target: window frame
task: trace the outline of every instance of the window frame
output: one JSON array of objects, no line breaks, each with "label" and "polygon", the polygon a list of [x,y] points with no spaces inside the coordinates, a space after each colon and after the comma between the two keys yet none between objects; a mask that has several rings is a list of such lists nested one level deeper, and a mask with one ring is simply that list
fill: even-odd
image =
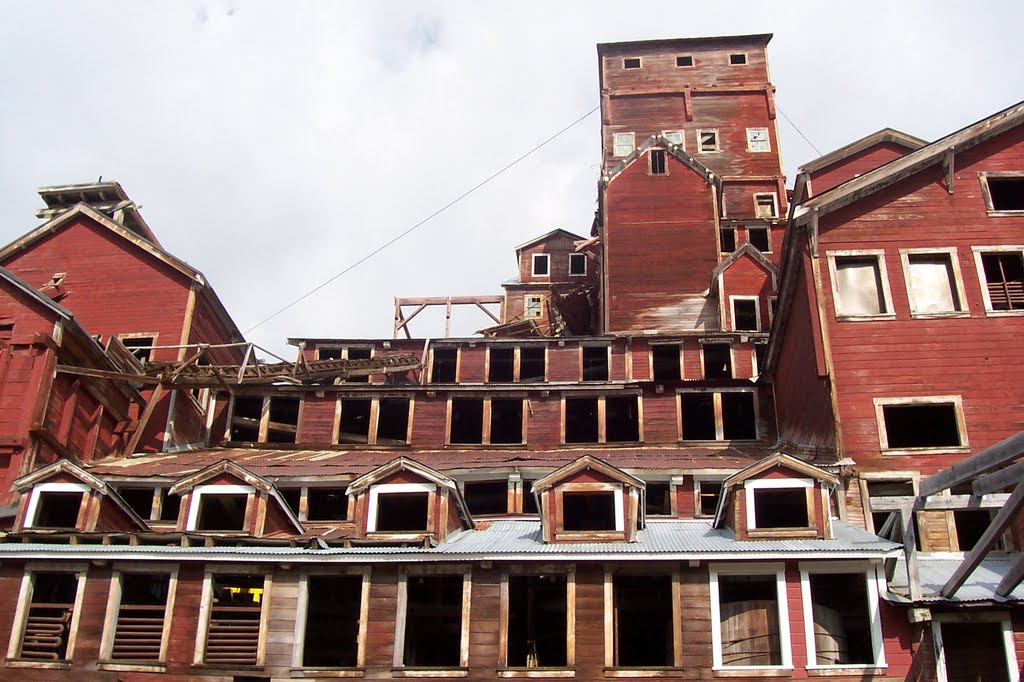
[{"label": "window frame", "polygon": [[74,529],[80,529],[83,518],[83,511],[87,504],[88,497],[92,489],[86,483],[72,482],[48,482],[37,484],[33,486],[26,510],[22,526],[25,530],[38,529],[50,529],[50,527],[37,526],[36,522],[39,514],[42,494],[50,492],[78,492],[82,494]]},{"label": "window frame", "polygon": [[[138,359],[134,352],[132,352],[133,348],[124,343],[125,340],[139,339],[150,339],[151,343],[149,347],[149,361],[153,361],[153,352],[157,345],[159,334],[158,332],[131,332],[117,335],[118,340]],[[146,361],[139,360],[141,363]]]},{"label": "window frame", "polygon": [[[576,569],[575,565],[563,566],[545,564],[538,566],[508,566],[501,570],[499,593],[499,614],[498,677],[537,677],[552,676],[549,671],[560,671],[571,672],[575,669],[576,577]],[[537,576],[542,574],[565,575],[566,581],[566,667],[535,667],[509,666],[508,661],[508,649],[510,610],[509,578],[513,576]]]},{"label": "window frame", "polygon": [[[681,130],[663,130],[661,133],[669,143],[678,147],[681,149],[685,150],[685,131]],[[674,140],[668,136],[675,136]]]},{"label": "window frame", "polygon": [[[680,55],[676,55],[675,60],[675,66],[678,68],[695,68],[695,59],[693,54],[684,54]],[[690,63],[688,64],[680,64],[680,59],[689,59]]]},{"label": "window frame", "polygon": [[[535,253],[531,254],[531,276],[541,278],[551,278],[551,259],[550,254],[546,253]],[[542,262],[546,263],[546,273],[540,274],[537,270],[537,266],[538,262]]]},{"label": "window frame", "polygon": [[[524,294],[524,311],[523,315],[524,319],[543,319],[544,315],[544,305],[545,297],[541,294]],[[531,305],[531,299],[535,299],[535,303]]]},{"label": "window frame", "polygon": [[[775,534],[781,531],[788,536],[794,535],[793,530],[800,531],[816,531],[817,511],[813,496],[817,486],[813,478],[786,478],[784,479],[749,479],[744,482],[744,489],[746,525],[747,535]],[[756,490],[796,490],[805,490],[805,501],[807,512],[808,526],[786,527],[758,527],[756,520]]]},{"label": "window frame", "polygon": [[985,204],[987,214],[991,217],[1007,217],[1020,216],[1024,215],[1024,210],[998,210],[994,208],[991,192],[988,181],[989,178],[1001,179],[1018,178],[1024,184],[1024,171],[989,171],[978,173],[979,180]]},{"label": "window frame", "polygon": [[[669,176],[669,166],[667,161],[668,153],[665,149],[659,148],[652,148],[648,150],[648,176],[664,177]],[[657,173],[655,166],[655,154],[660,155],[662,164],[662,171]]]},{"label": "window frame", "polygon": [[[685,344],[681,341],[658,341],[652,340],[649,344],[648,353],[649,365],[648,369],[651,380],[656,382],[671,381],[682,381],[685,377]],[[674,379],[661,379],[655,378],[655,358],[654,347],[676,347],[678,356],[679,370],[679,376]]]},{"label": "window frame", "polygon": [[[492,444],[504,447],[526,446],[527,442],[528,406],[526,397],[520,393],[509,395],[493,394],[479,395],[448,395],[446,402],[445,439],[445,446],[455,448],[470,448],[492,445],[491,440],[491,432],[492,400],[522,400],[521,415],[521,441],[517,443],[506,443]],[[470,399],[483,400],[482,410],[481,443],[451,443],[453,399]]]},{"label": "window frame", "polygon": [[[676,388],[676,407],[678,442],[682,444],[735,442],[750,443],[760,441],[764,434],[761,432],[759,415],[760,409],[758,393],[754,388],[740,387],[717,387],[712,389],[704,388]],[[682,394],[711,394],[713,398],[715,421],[716,438],[712,440],[684,439],[683,426]],[[750,393],[753,397],[755,439],[730,440],[724,437],[724,415],[721,402],[721,396],[725,393]]]},{"label": "window frame", "polygon": [[[935,396],[887,397],[873,397],[873,402],[879,441],[879,450],[882,455],[950,454],[970,453],[970,447],[962,397],[961,395],[939,395]],[[909,448],[889,448],[884,415],[884,408],[890,406],[913,405],[948,405],[953,404],[956,421],[956,425],[960,440],[960,446],[913,447]]]},{"label": "window frame", "polygon": [[[623,70],[635,70],[643,68],[643,56],[625,57],[625,55],[622,59],[622,66]],[[637,65],[635,66],[627,65],[627,62],[632,62],[635,61]]]},{"label": "window frame", "polygon": [[703,514],[701,510],[701,485],[704,483],[718,483],[720,487],[719,494],[719,503],[716,503],[716,510],[720,503],[722,492],[722,485],[724,481],[730,474],[722,473],[724,474],[693,474],[694,507],[693,513],[695,519],[713,519],[715,516],[715,511],[711,514]]},{"label": "window frame", "polygon": [[[450,677],[463,677],[468,675],[470,641],[472,590],[472,566],[429,566],[421,567],[404,565],[399,568],[397,603],[395,622],[394,645],[392,664],[394,672],[406,677],[435,677],[442,671],[451,671]],[[461,575],[463,579],[463,589],[461,607],[460,661],[458,666],[453,668],[445,667],[441,668],[412,666],[406,666],[404,662],[405,634],[408,611],[408,578],[420,576],[449,576]]]},{"label": "window frame", "polygon": [[[675,564],[669,571],[631,571],[605,567],[603,579],[604,625],[604,662],[606,677],[657,676],[657,672],[666,670],[671,671],[682,667],[682,658],[683,640],[681,611],[682,605],[680,570]],[[642,577],[646,575],[669,576],[671,581],[673,645],[672,665],[652,667],[622,666],[615,664],[616,642],[615,606],[614,579],[615,575],[637,576]]]},{"label": "window frame", "polygon": [[[717,128],[713,129],[709,128],[710,129],[696,129],[697,153],[703,154],[708,153],[717,153],[721,151],[721,141],[719,131]],[[714,143],[713,148],[705,148],[702,142],[701,138],[704,133],[710,133],[714,135]]]},{"label": "window frame", "polygon": [[983,612],[978,614],[934,613],[931,624],[931,632],[934,646],[935,656],[936,678],[937,682],[947,682],[948,678],[946,669],[945,650],[941,628],[942,623],[958,623],[974,621],[999,623],[1002,634],[1002,640],[1008,679],[1014,680],[1014,674],[1019,675],[1019,664],[1016,655],[1016,647],[1011,618],[1008,614],[988,612]]},{"label": "window frame", "polygon": [[[575,393],[562,392],[560,400],[560,447],[575,447],[600,444],[623,445],[644,444],[644,424],[643,395],[640,391],[628,392],[617,393],[610,396],[605,394],[594,394],[589,392]],[[566,400],[575,398],[598,399],[598,440],[594,442],[566,442]],[[607,441],[607,405],[606,401],[607,397],[618,398],[624,398],[635,397],[637,401],[638,441]]]},{"label": "window frame", "polygon": [[[413,418],[415,403],[415,395],[411,394],[396,395],[388,394],[380,394],[371,396],[364,394],[344,394],[338,393],[336,397],[335,409],[332,430],[332,444],[355,447],[378,445],[379,429],[380,405],[381,400],[408,400],[408,411],[405,444],[410,444],[413,427]],[[371,400],[367,439],[367,443],[339,443],[342,412],[343,408],[342,400]],[[401,447],[401,444],[389,444],[388,447]]]},{"label": "window frame", "polygon": [[[568,277],[585,277],[587,274],[587,258],[585,254],[581,253],[570,253],[568,256]],[[583,264],[583,271],[575,273],[574,274],[572,264],[575,256],[577,260],[581,260]]]},{"label": "window frame", "polygon": [[[713,338],[709,339],[699,339],[701,379],[707,379],[705,364],[704,349],[704,345],[728,345],[730,356],[730,378],[735,378],[735,370],[736,366],[735,349],[731,339],[718,339]],[[711,380],[716,380],[720,378],[714,378]]]},{"label": "window frame", "polygon": [[[26,563],[20,584],[16,608],[7,653],[6,666],[14,668],[70,669],[74,658],[74,651],[77,641],[89,565],[87,562],[56,563],[49,561],[31,561]],[[32,600],[36,575],[41,573],[76,574],[76,591],[72,617],[69,622],[65,658],[52,661],[22,658],[22,653],[26,628]]]},{"label": "window frame", "polygon": [[[771,152],[771,146],[769,128],[765,127],[747,127],[746,131],[747,151],[753,153],[764,153]],[[752,133],[759,133],[763,131],[764,135],[764,140],[756,140],[752,139]],[[761,149],[755,148],[755,143],[764,142],[764,148]]]},{"label": "window frame", "polygon": [[[729,66],[745,66],[749,65],[748,53],[744,52],[732,52],[728,54],[728,62],[727,62]],[[742,62],[734,62],[732,57],[742,57]]]},{"label": "window frame", "polygon": [[[623,158],[628,156],[636,150],[635,132],[612,132],[612,156],[616,158]],[[617,138],[622,138],[623,140],[628,136],[629,140],[629,151],[619,154],[619,150],[624,149],[627,144],[623,141],[618,141]]]},{"label": "window frame", "polygon": [[[730,326],[733,331],[744,333],[759,333],[763,331],[763,327],[761,318],[760,297],[756,296],[736,295],[729,295],[730,315]],[[754,301],[756,325],[754,329],[747,329],[741,330],[736,325],[736,307],[735,305],[737,301]]]},{"label": "window frame", "polygon": [[[779,198],[777,192],[753,192],[752,197],[754,208],[754,215],[756,219],[771,220],[778,220],[780,216]],[[771,199],[771,212],[765,216],[760,210],[759,198],[767,197]]]},{"label": "window frame", "polygon": [[[903,248],[899,250],[911,316],[918,319],[970,317],[970,313],[962,278],[956,247],[941,247],[935,248],[923,247],[921,248]],[[949,259],[953,280],[951,284],[951,294],[956,296],[959,309],[943,312],[917,312],[916,307],[916,299],[912,283],[910,257],[915,255],[944,256]]]},{"label": "window frame", "polygon": [[[774,249],[772,247],[772,239],[771,230],[768,225],[751,227],[750,225],[745,225],[744,228],[746,232],[746,242],[752,245],[752,247],[757,248],[763,254],[773,253]],[[766,235],[767,249],[763,250],[756,246],[751,239],[751,230],[764,230]]]},{"label": "window frame", "polygon": [[1008,245],[980,246],[976,245],[971,247],[974,256],[975,264],[986,315],[991,317],[1014,316],[1024,316],[1024,309],[994,310],[988,288],[988,282],[985,273],[982,256],[988,254],[996,254],[1017,253],[1024,262],[1024,246]]},{"label": "window frame", "polygon": [[[229,399],[230,418],[225,426],[225,442],[237,442],[276,443],[269,440],[271,428],[271,424],[283,424],[283,422],[271,422],[271,415],[272,400],[277,399],[292,399],[298,401],[298,409],[296,418],[294,443],[301,443],[301,425],[305,403],[305,399],[301,396],[283,394],[279,395],[238,395],[232,394]],[[236,402],[238,397],[249,398],[262,398],[260,417],[258,421],[256,441],[232,441],[232,432],[236,415]],[[275,429],[280,433],[281,429]]]},{"label": "window frame", "polygon": [[[789,616],[787,586],[784,563],[778,562],[757,564],[745,563],[710,564],[709,571],[712,641],[712,671],[781,671],[794,669]],[[723,575],[752,576],[775,575],[778,626],[781,657],[781,665],[731,666],[724,665],[722,661],[721,605],[718,578]]]},{"label": "window frame", "polygon": [[[104,670],[148,672],[165,672],[168,661],[168,652],[180,564],[158,564],[116,563],[113,567],[100,644],[98,667]],[[163,625],[159,658],[158,662],[138,663],[111,660],[123,594],[123,579],[125,574],[160,575],[168,576],[168,592],[165,607],[166,616]]]},{"label": "window frame", "polygon": [[[234,534],[249,534],[250,518],[256,495],[256,491],[254,486],[234,484],[203,484],[195,486],[191,491],[188,510],[186,514],[184,532],[208,533],[229,535]],[[207,531],[195,530],[198,522],[201,500],[204,495],[237,495],[242,493],[247,496],[242,528],[236,531],[232,530],[213,530]]]},{"label": "window frame", "polygon": [[231,666],[241,669],[259,669],[265,664],[270,610],[269,605],[273,582],[273,573],[252,564],[238,565],[215,565],[207,564],[204,568],[200,605],[193,660],[193,666],[205,666],[206,650],[213,604],[213,589],[214,575],[223,574],[256,577],[263,576],[263,590],[260,603],[261,609],[257,648],[256,665],[252,667],[239,664]]},{"label": "window frame", "polygon": [[[399,535],[419,535],[436,533],[438,524],[435,515],[431,513],[437,493],[437,484],[424,482],[411,482],[405,483],[375,484],[371,485],[368,492],[367,505],[365,513],[366,519],[366,534],[381,534],[390,536]],[[428,504],[426,528],[422,530],[411,530],[407,532],[385,531],[377,530],[378,503],[380,494],[407,493],[424,493],[428,494]]]},{"label": "window frame", "polygon": [[435,363],[434,357],[435,351],[439,348],[447,350],[448,349],[454,348],[456,352],[455,359],[455,374],[453,383],[458,384],[461,366],[462,354],[460,345],[446,344],[438,344],[437,346],[431,345],[428,369],[427,383],[430,384],[436,383],[446,385],[448,382],[435,382],[433,374]]},{"label": "window frame", "polygon": [[[303,568],[299,574],[292,656],[291,665],[293,669],[300,669],[307,674],[314,671],[360,671],[365,668],[369,597],[372,570],[370,566],[360,567],[335,565],[331,567]],[[354,668],[348,667],[334,667],[324,668],[303,665],[303,661],[306,633],[308,629],[309,587],[309,578],[318,576],[361,576],[360,609],[356,644],[357,650],[357,664]]]},{"label": "window frame", "polygon": [[[838,321],[857,321],[894,320],[896,317],[886,265],[885,251],[881,249],[859,249],[855,250],[836,250],[826,252],[835,312],[835,316]],[[878,277],[880,281],[882,298],[886,311],[875,314],[850,314],[841,312],[842,306],[842,298],[839,286],[836,260],[845,258],[875,259]]]}]

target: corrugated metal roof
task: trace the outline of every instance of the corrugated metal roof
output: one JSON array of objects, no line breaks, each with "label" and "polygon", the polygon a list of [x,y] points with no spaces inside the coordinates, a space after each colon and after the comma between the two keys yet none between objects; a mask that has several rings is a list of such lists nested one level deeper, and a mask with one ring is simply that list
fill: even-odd
[{"label": "corrugated metal roof", "polygon": [[[983,602],[1024,601],[1024,584],[1018,585],[1010,594],[1008,600],[995,596],[995,588],[1023,554],[1018,552],[1004,555],[990,555],[985,558],[960,589],[950,598],[943,597],[940,592],[942,588],[963,560],[963,554],[952,555],[947,553],[937,556],[919,555],[918,567],[922,591],[922,601],[960,603]],[[893,579],[888,582],[889,592],[900,601],[909,601],[909,592],[907,588],[907,573],[904,558],[899,558]]]}]

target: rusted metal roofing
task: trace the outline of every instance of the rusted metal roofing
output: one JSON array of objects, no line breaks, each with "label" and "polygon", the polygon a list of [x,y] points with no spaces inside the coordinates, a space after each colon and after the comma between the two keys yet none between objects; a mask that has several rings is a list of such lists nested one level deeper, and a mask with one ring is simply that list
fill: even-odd
[{"label": "rusted metal roofing", "polygon": [[[953,604],[961,604],[983,602],[1024,602],[1024,583],[1017,586],[1005,599],[995,595],[996,588],[1022,554],[1018,552],[1001,556],[992,554],[985,558],[952,597],[941,596],[941,589],[964,560],[962,555],[945,553],[938,556],[918,555],[918,568],[922,593],[922,601],[932,603],[942,602]],[[899,558],[893,579],[889,581],[889,595],[899,602],[910,602],[905,559]]]}]

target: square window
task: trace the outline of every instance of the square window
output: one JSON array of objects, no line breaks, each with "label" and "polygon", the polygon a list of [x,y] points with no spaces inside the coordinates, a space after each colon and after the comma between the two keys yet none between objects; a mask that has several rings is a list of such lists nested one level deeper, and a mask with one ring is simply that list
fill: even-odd
[{"label": "square window", "polygon": [[984,291],[988,310],[995,311],[1024,310],[1024,262],[1021,251],[1014,250],[1002,252],[980,252],[975,255],[980,262],[985,287]]},{"label": "square window", "polygon": [[[86,494],[84,490],[47,489],[44,484],[33,491],[32,498],[33,508],[28,515],[29,521],[25,526],[32,528],[63,529],[73,529],[77,527],[78,519],[83,499]],[[55,487],[62,484],[55,484]]]},{"label": "square window", "polygon": [[609,381],[609,347],[604,345],[598,346],[591,346],[587,345],[582,347],[582,381]]},{"label": "square window", "polygon": [[504,347],[492,345],[488,351],[489,355],[488,360],[488,373],[487,378],[488,382],[505,383],[510,383],[514,381],[515,358],[515,348],[511,346]]},{"label": "square window", "polygon": [[697,130],[698,146],[698,151],[702,153],[715,152],[719,151],[718,130]]},{"label": "square window", "polygon": [[732,391],[720,393],[723,437],[726,440],[753,440],[757,438],[757,432],[754,393],[750,391]]},{"label": "square window", "polygon": [[490,432],[489,443],[494,444],[523,444],[523,400],[519,398],[509,398],[505,399],[494,398],[490,400]]},{"label": "square window", "polygon": [[766,227],[747,227],[747,237],[749,243],[763,253],[771,252],[769,240],[769,229]]},{"label": "square window", "polygon": [[307,492],[307,520],[312,521],[342,521],[347,519],[348,513],[348,498],[343,488],[309,488]]},{"label": "square window", "polygon": [[653,516],[669,516],[673,514],[672,509],[672,498],[673,490],[671,485],[667,482],[646,481],[645,500],[645,512],[648,517]]},{"label": "square window", "polygon": [[624,157],[630,155],[633,151],[635,147],[635,133],[617,133],[613,134],[613,156],[618,157]]},{"label": "square window", "polygon": [[532,268],[531,275],[538,277],[546,277],[550,275],[550,258],[548,254],[532,254]]},{"label": "square window", "polygon": [[587,274],[587,258],[585,254],[579,253],[569,254],[569,276],[583,276]]},{"label": "square window", "polygon": [[340,409],[338,433],[338,443],[364,444],[369,442],[371,411],[372,413],[372,399],[358,399],[342,398],[340,402]]},{"label": "square window", "polygon": [[628,443],[640,441],[639,426],[639,405],[637,396],[625,396],[621,397],[605,397],[606,409],[606,442],[613,443]]},{"label": "square window", "polygon": [[722,490],[722,481],[695,480],[697,504],[696,507],[696,516],[701,517],[714,517],[716,513]]},{"label": "square window", "polygon": [[988,211],[993,212],[1015,212],[1024,211],[1024,174],[1014,174],[982,174],[981,178]]},{"label": "square window", "polygon": [[274,397],[268,399],[269,403],[266,427],[266,438],[260,440],[271,443],[295,443],[297,439],[298,424],[301,400],[297,398]]},{"label": "square window", "polygon": [[880,254],[867,253],[851,255],[830,255],[830,264],[833,269],[837,316],[843,317],[866,317],[887,314],[891,311],[891,306],[887,282],[884,278],[884,266]]},{"label": "square window", "polygon": [[732,227],[725,227],[719,229],[720,235],[719,247],[722,254],[730,254],[736,250],[736,228]]},{"label": "square window", "polygon": [[681,404],[682,440],[717,440],[717,430],[714,401],[714,395],[710,393],[681,393],[680,398]]},{"label": "square window", "polygon": [[752,488],[753,513],[748,509],[748,526],[752,529],[792,529],[809,527],[808,501],[805,487],[783,488]]},{"label": "square window", "polygon": [[331,360],[342,359],[343,348],[339,347],[317,347],[316,352],[316,358],[319,360]]},{"label": "square window", "polygon": [[126,487],[124,488],[119,488],[117,492],[129,507],[143,520],[149,520],[152,513],[155,489],[151,487],[143,488]]},{"label": "square window", "polygon": [[378,412],[376,430],[376,444],[404,444],[408,442],[408,435],[410,419],[410,407],[411,403],[409,398],[380,398],[378,405]]},{"label": "square window", "polygon": [[651,346],[652,369],[653,379],[657,381],[678,381],[682,379],[681,348],[680,344],[659,344]]},{"label": "square window", "polygon": [[681,131],[663,131],[662,135],[669,143],[680,146],[684,146],[684,133]]},{"label": "square window", "polygon": [[732,378],[731,347],[730,343],[703,343],[701,347],[704,376],[707,379]]},{"label": "square window", "polygon": [[633,58],[623,58],[623,69],[640,69],[642,65],[641,62],[641,58],[637,57]]},{"label": "square window", "polygon": [[519,348],[520,359],[519,376],[519,382],[544,382],[546,375],[546,348],[539,346],[524,346]]},{"label": "square window", "polygon": [[694,66],[694,59],[692,55],[681,55],[676,57],[676,67],[690,67]]},{"label": "square window", "polygon": [[960,294],[958,283],[957,270],[951,253],[912,253],[902,252],[907,277],[908,295],[912,313],[924,315],[953,313],[963,311],[963,300]]},{"label": "square window", "polygon": [[733,53],[729,55],[729,61],[730,65],[743,65],[747,64],[747,55],[742,53]]},{"label": "square window", "polygon": [[561,496],[562,526],[564,531],[612,531],[621,530],[622,523],[618,513],[616,501],[616,492],[612,491],[588,492],[576,492],[562,491]]},{"label": "square window", "polygon": [[933,448],[958,448],[967,446],[966,437],[963,433],[963,421],[962,406],[959,396],[913,399],[892,399],[876,398],[874,402],[880,428],[882,450],[895,450]]},{"label": "square window", "polygon": [[543,295],[525,295],[525,303],[524,316],[528,319],[535,319],[543,317]]},{"label": "square window", "polygon": [[753,152],[766,152],[770,151],[770,142],[767,128],[746,128],[748,151]]},{"label": "square window", "polygon": [[565,398],[565,418],[564,423],[566,443],[597,443],[599,439],[599,431],[598,398]]},{"label": "square window", "polygon": [[430,378],[431,383],[456,383],[458,355],[458,348],[453,346],[449,347],[438,346],[432,349],[432,362]]},{"label": "square window", "polygon": [[448,442],[452,444],[483,444],[483,424],[484,402],[483,398],[456,398],[451,400],[450,427],[450,437]]},{"label": "square window", "polygon": [[385,492],[377,493],[374,524],[368,524],[368,532],[383,532],[420,533],[428,531],[428,507],[431,493],[427,491],[395,492]]},{"label": "square window", "polygon": [[155,344],[155,336],[130,336],[128,337],[118,337],[122,344],[141,362],[150,362],[152,358],[153,348]]},{"label": "square window", "polygon": [[758,300],[755,298],[750,298],[730,297],[732,308],[732,315],[733,329],[737,331],[760,331],[760,320]]},{"label": "square window", "polygon": [[767,219],[778,217],[777,199],[775,193],[754,193],[755,211],[755,217]]},{"label": "square window", "polygon": [[246,526],[246,508],[249,495],[245,493],[201,493],[198,497],[198,512],[197,519],[192,530],[203,531],[243,531]]},{"label": "square window", "polygon": [[463,497],[470,512],[474,517],[478,515],[495,515],[508,513],[508,505],[509,485],[507,480],[500,480],[496,481],[466,481],[463,490]]},{"label": "square window", "polygon": [[650,174],[655,175],[667,175],[667,166],[666,153],[664,150],[656,149],[652,149],[649,154],[650,158]]}]

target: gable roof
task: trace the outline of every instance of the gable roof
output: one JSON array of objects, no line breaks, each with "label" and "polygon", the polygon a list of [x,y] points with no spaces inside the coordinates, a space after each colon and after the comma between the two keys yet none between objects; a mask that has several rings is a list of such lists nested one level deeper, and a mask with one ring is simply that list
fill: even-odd
[{"label": "gable roof", "polygon": [[387,463],[353,480],[347,488],[346,495],[351,496],[359,493],[376,483],[400,471],[408,471],[433,483],[440,488],[446,488],[449,492],[449,499],[454,501],[461,517],[466,523],[469,528],[475,528],[475,523],[456,482],[451,478],[410,458],[402,456],[394,459]]},{"label": "gable roof", "polygon": [[849,143],[831,152],[821,156],[801,166],[799,170],[806,173],[813,173],[828,167],[860,152],[882,143],[892,143],[903,146],[910,150],[916,150],[928,144],[925,140],[907,134],[892,128],[887,127]]},{"label": "gable roof", "polygon": [[148,530],[148,525],[124,500],[116,490],[97,477],[89,473],[70,460],[62,458],[14,481],[11,488],[19,493],[30,489],[36,485],[62,473],[73,477],[97,492],[107,497],[141,529]]},{"label": "gable roof", "polygon": [[738,261],[744,256],[749,256],[757,263],[764,268],[772,275],[773,279],[777,278],[780,269],[758,249],[748,242],[738,248],[717,266],[711,273],[711,282],[713,288],[718,278],[731,266]]},{"label": "gable roof", "polygon": [[781,452],[776,452],[730,476],[723,481],[721,493],[714,521],[714,526],[719,528],[724,519],[727,500],[733,489],[747,480],[755,477],[777,466],[791,470],[805,477],[809,477],[836,487],[839,483],[838,477],[818,467]]},{"label": "gable roof", "polygon": [[47,205],[46,209],[37,210],[35,214],[37,218],[50,219],[80,203],[86,204],[95,210],[111,217],[128,229],[158,246],[159,242],[139,211],[138,205],[130,199],[120,184],[115,181],[101,181],[97,182],[59,185],[39,187],[38,193]]},{"label": "gable roof", "polygon": [[661,148],[699,175],[721,195],[722,187],[722,180],[709,169],[692,156],[685,152],[681,145],[671,142],[661,133],[652,135],[639,145],[628,155],[609,169],[602,173],[600,184],[603,188],[610,184],[630,165],[652,148]]},{"label": "gable roof", "polygon": [[530,490],[536,494],[559,483],[567,477],[580,471],[591,469],[620,482],[645,490],[646,486],[645,482],[623,471],[592,455],[583,455],[572,462],[535,481]]},{"label": "gable roof", "polygon": [[575,242],[585,241],[585,237],[573,233],[561,228],[556,229],[530,240],[516,247],[515,251],[518,255],[525,249],[538,243],[549,240],[553,237],[560,235],[565,237]]}]

